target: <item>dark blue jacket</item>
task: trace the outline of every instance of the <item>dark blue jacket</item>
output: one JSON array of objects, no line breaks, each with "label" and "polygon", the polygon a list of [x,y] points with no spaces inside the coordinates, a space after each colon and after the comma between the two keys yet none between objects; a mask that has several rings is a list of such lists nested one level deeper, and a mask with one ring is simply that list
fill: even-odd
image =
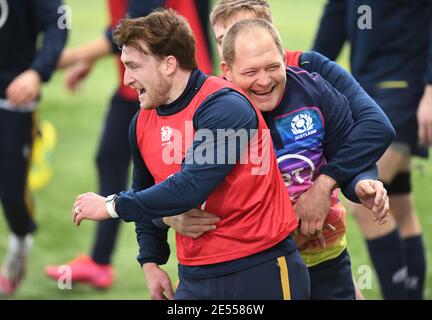
[{"label": "dark blue jacket", "polygon": [[[66,42],[67,36],[67,29],[58,27],[63,26],[64,20],[61,0],[5,0],[0,3],[6,4],[7,9],[1,8],[1,15],[5,17],[6,9],[8,13],[4,24],[0,25],[0,98],[5,98],[5,90],[15,77],[24,71],[30,68],[36,70],[43,81],[48,81],[56,68],[57,62]],[[38,36],[43,34],[43,41],[40,49],[38,50],[36,45]]]},{"label": "dark blue jacket", "polygon": [[[371,85],[386,81],[406,81],[417,84],[432,83],[432,34],[431,30],[432,16],[432,1],[428,0],[329,0],[325,8],[313,49],[332,59],[336,59],[347,39],[350,43],[351,49],[350,63],[353,75],[363,85]],[[365,12],[358,9],[363,5],[369,6],[372,18],[371,29],[359,29],[358,21],[362,22]]]}]

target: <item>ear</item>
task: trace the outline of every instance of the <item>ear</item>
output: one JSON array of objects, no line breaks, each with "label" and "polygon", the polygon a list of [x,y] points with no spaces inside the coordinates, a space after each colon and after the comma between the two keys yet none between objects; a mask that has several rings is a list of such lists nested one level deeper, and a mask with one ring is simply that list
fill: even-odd
[{"label": "ear", "polygon": [[228,81],[232,81],[232,75],[231,70],[229,66],[226,62],[227,61],[222,60],[220,66],[224,76]]},{"label": "ear", "polygon": [[168,76],[172,75],[176,70],[177,68],[177,61],[175,57],[171,55],[165,57],[162,64],[162,70],[160,70]]}]

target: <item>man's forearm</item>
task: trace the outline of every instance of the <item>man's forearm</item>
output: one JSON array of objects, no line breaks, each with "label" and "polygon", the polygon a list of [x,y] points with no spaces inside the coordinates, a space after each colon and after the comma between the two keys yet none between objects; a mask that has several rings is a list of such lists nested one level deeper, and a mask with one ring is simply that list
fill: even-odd
[{"label": "man's forearm", "polygon": [[313,184],[315,186],[313,187],[318,189],[318,191],[321,191],[326,194],[331,195],[332,192],[337,188],[338,188],[338,185],[335,179],[325,174],[320,174]]},{"label": "man's forearm", "polygon": [[156,263],[148,262],[149,263],[144,263],[142,266],[143,271],[147,274],[150,273],[156,269],[160,268],[159,267]]},{"label": "man's forearm", "polygon": [[84,60],[88,61],[93,62],[104,56],[105,56],[111,53],[111,45],[106,37],[102,36],[103,37],[98,38],[79,47],[71,48],[64,50],[62,54],[58,64],[58,68],[64,68],[69,66],[79,61]]}]

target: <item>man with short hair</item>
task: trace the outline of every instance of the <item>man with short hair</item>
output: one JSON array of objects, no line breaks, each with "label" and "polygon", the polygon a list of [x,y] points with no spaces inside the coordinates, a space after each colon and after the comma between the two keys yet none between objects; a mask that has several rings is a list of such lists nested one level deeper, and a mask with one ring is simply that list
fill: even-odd
[{"label": "man with short hair", "polygon": [[[223,40],[223,60],[221,64],[224,76],[241,87],[261,111],[271,131],[280,170],[285,179],[286,186],[294,205],[320,176],[321,172],[327,172],[328,163],[348,139],[353,123],[346,99],[317,74],[310,74],[301,69],[293,67],[285,70],[284,59],[285,55],[279,35],[272,25],[265,20],[249,19],[237,22],[229,29]],[[323,231],[327,247],[322,247],[317,239],[304,237],[299,234],[296,238],[297,244],[304,260],[308,266],[311,279],[311,299],[355,299],[355,294],[350,261],[345,242],[345,210],[337,198],[338,194],[336,190],[330,194],[331,206],[324,224],[332,225],[335,229]],[[390,125],[382,140],[388,145],[392,138]],[[381,154],[375,154],[372,161],[376,161]],[[384,219],[387,213],[377,219]]]},{"label": "man with short hair", "polygon": [[[328,164],[329,171],[324,172],[309,191],[305,193],[298,203],[296,211],[299,217],[305,217],[310,210],[316,212],[315,217],[310,217],[311,232],[318,231],[313,226],[323,221],[328,211],[331,200],[323,194],[329,194],[339,186],[344,191],[345,187],[356,174],[368,169],[368,156],[382,152],[383,140],[375,138],[388,130],[390,123],[385,115],[373,99],[369,97],[349,73],[340,66],[318,53],[312,51],[306,52],[285,50],[284,62],[286,66],[293,66],[300,67],[309,72],[317,72],[347,98],[355,122],[348,141]],[[217,44],[219,54],[223,60],[222,45],[221,41],[229,28],[236,22],[249,18],[261,18],[272,23],[270,6],[266,0],[222,0],[216,4],[211,13],[210,18]],[[306,228],[304,223],[302,231],[307,236]],[[370,179],[375,177],[371,174]],[[359,201],[352,198],[350,200]]]}]

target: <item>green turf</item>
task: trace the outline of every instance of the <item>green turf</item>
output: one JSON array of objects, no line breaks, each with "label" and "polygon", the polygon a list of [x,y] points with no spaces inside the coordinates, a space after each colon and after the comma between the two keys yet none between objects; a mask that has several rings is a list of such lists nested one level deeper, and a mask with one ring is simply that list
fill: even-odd
[{"label": "green turf", "polygon": [[[41,117],[49,120],[55,124],[58,132],[58,141],[53,160],[56,174],[48,186],[34,195],[37,205],[37,218],[39,227],[28,268],[28,275],[25,282],[13,298],[20,299],[147,299],[148,295],[143,275],[135,259],[137,248],[133,226],[124,224],[121,231],[114,262],[116,269],[116,282],[111,290],[104,292],[94,290],[84,285],[73,285],[72,290],[59,290],[56,283],[44,277],[42,270],[46,264],[61,264],[72,258],[78,253],[85,253],[90,250],[95,224],[89,221],[77,228],[71,222],[70,208],[75,198],[79,193],[98,190],[94,158],[97,144],[104,119],[104,115],[110,96],[116,86],[117,76],[113,58],[106,58],[98,63],[79,94],[72,95],[65,91],[63,83],[64,77],[63,72],[58,72],[43,90],[43,98],[40,104]],[[311,46],[324,0],[272,0],[271,4],[275,23],[281,33],[286,48],[307,50]],[[67,0],[72,9],[72,27],[68,44],[76,45],[101,35],[108,20],[105,0]],[[415,198],[424,228],[432,225],[428,196],[432,194],[430,184],[432,180],[432,161],[417,161],[415,166],[422,169],[414,170]],[[360,233],[350,217],[348,217],[349,230],[348,241],[353,263],[353,271],[355,276],[359,266],[370,264]],[[0,257],[4,256],[7,235],[4,218],[0,216]],[[380,298],[375,278],[372,290],[364,290],[365,298]],[[176,258],[172,258],[166,268],[171,275],[176,280]],[[425,239],[428,249],[428,261],[432,260],[432,236],[426,232]],[[432,272],[428,272],[427,297],[432,299]],[[343,54],[340,62],[347,67],[346,54]]]}]

